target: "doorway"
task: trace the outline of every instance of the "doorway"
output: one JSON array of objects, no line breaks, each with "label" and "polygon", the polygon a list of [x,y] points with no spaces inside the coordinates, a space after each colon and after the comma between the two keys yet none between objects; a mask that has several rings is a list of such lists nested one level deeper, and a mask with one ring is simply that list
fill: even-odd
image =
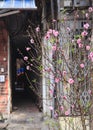
[{"label": "doorway", "polygon": [[[11,58],[10,62],[11,78],[11,82],[12,100],[12,111],[19,109],[28,108],[30,104],[30,106],[31,110],[42,111],[42,105],[40,97],[41,94],[42,96],[42,89],[40,84],[42,79],[41,78],[40,76],[36,74],[36,70],[37,71],[33,66],[31,66],[31,70],[28,70],[27,67],[26,61],[24,59],[25,56],[29,57],[29,55],[27,51],[26,52],[26,48],[28,45],[31,49],[31,52],[33,52],[33,55],[36,56],[35,52],[33,48],[34,48],[33,46],[29,46],[29,39],[28,37],[24,37],[21,35],[12,40],[10,39],[10,53]],[[31,61],[31,64],[34,64],[34,61]],[[38,83],[36,82],[33,81],[38,81]],[[37,94],[39,93],[40,95]],[[32,58],[31,56],[30,58]],[[38,90],[37,88],[38,86]]]}]

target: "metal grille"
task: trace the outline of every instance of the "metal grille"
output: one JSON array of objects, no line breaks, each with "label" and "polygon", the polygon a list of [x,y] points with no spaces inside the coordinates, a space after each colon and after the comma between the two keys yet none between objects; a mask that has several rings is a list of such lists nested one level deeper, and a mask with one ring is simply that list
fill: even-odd
[{"label": "metal grille", "polygon": [[[61,52],[62,53],[62,50],[64,50],[64,55],[62,58],[62,54],[61,55],[59,51],[57,59],[58,57],[59,61],[61,57],[62,60],[62,63],[58,65],[57,63],[57,71],[60,67],[61,71],[65,71],[64,70],[67,72],[67,76],[65,80],[63,77],[62,78],[61,76],[61,80],[57,87],[57,96],[58,106],[60,109],[60,106],[64,106],[65,110],[70,110],[70,115],[80,115],[81,113],[81,108],[85,110],[86,108],[86,115],[89,111],[89,109],[91,97],[91,74],[90,69],[91,63],[88,58],[89,52],[90,51],[86,51],[85,47],[91,44],[86,36],[86,38],[85,38],[83,42],[84,42],[83,47],[79,48],[76,42],[78,42],[75,40],[79,39],[79,37],[84,28],[82,26],[83,26],[82,23],[87,23],[87,19],[86,21],[84,16],[78,19],[74,19],[75,14],[74,13],[70,14],[69,13],[65,15],[61,15],[61,17],[62,21],[59,23],[60,31],[59,39],[60,41],[60,45],[62,49]],[[71,76],[74,80],[74,85],[70,85],[67,83],[67,79]],[[92,22],[91,20],[89,21],[90,25],[88,36],[88,37],[91,36],[91,29],[92,27],[91,22]],[[84,63],[84,68],[81,69],[80,66],[81,63]],[[61,114],[64,115],[63,110]],[[64,18],[67,18],[67,20],[64,20]],[[81,25],[79,24],[81,23]],[[81,22],[80,21],[81,19]],[[63,78],[63,81],[62,79]]]}]

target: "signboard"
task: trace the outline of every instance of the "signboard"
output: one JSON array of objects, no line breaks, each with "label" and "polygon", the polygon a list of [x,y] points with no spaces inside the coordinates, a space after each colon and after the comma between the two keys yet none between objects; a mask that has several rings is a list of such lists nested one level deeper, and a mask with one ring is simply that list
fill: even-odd
[{"label": "signboard", "polygon": [[0,83],[6,82],[5,81],[5,75],[0,75]]},{"label": "signboard", "polygon": [[0,0],[0,9],[36,9],[37,8],[35,4],[35,0]]}]

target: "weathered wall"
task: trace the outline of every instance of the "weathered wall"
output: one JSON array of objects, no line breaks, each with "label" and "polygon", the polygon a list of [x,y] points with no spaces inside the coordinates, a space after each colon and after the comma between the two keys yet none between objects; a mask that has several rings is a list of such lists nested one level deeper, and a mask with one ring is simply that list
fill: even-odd
[{"label": "weathered wall", "polygon": [[5,27],[3,21],[0,21],[0,112],[4,114],[8,114],[8,49],[7,44],[8,46],[7,42],[8,44],[8,35]]}]

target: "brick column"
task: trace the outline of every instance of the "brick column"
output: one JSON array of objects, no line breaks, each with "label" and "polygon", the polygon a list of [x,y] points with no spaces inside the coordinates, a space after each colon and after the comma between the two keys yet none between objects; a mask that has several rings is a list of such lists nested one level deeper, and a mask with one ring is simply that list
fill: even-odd
[{"label": "brick column", "polygon": [[7,46],[8,40],[8,35],[6,29],[4,25],[4,22],[2,21],[0,21],[0,113],[5,114],[3,115],[8,114],[8,53],[7,49],[8,50]]}]

